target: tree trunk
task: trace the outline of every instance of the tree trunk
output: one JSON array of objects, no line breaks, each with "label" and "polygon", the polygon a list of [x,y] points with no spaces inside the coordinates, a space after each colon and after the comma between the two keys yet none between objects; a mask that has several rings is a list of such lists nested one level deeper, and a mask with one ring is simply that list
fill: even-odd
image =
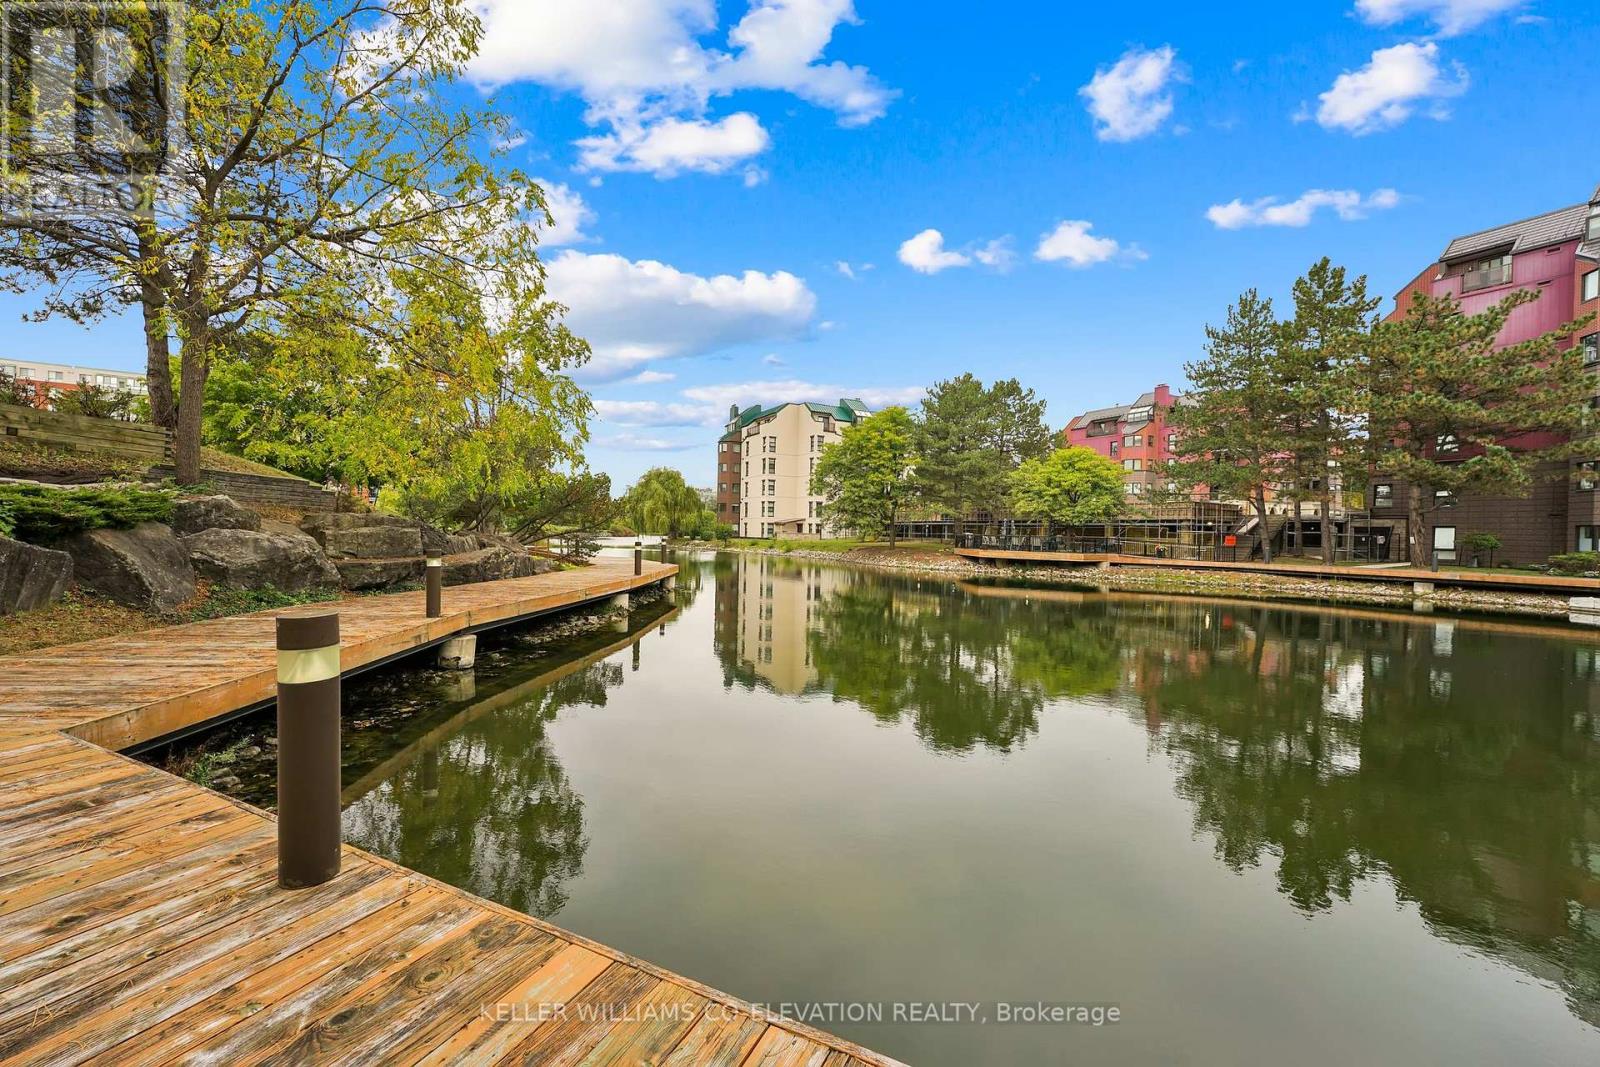
[{"label": "tree trunk", "polygon": [[1295,534],[1295,547],[1299,555],[1304,556],[1303,535],[1303,500],[1297,495],[1294,504],[1294,511],[1293,515]]},{"label": "tree trunk", "polygon": [[1424,500],[1422,487],[1414,483],[1409,486],[1408,507],[1408,559],[1411,565],[1417,567],[1427,567],[1431,565],[1431,559],[1424,545]]},{"label": "tree trunk", "polygon": [[174,435],[176,479],[180,485],[195,485],[201,481],[201,460],[200,455],[204,393],[209,370],[208,348],[209,336],[203,323],[188,330],[182,347],[180,363],[180,386]]},{"label": "tree trunk", "polygon": [[891,504],[889,515],[889,546],[892,551],[896,546],[896,522],[897,508]]},{"label": "tree trunk", "polygon": [[1260,534],[1262,540],[1263,558],[1264,563],[1268,564],[1272,563],[1272,547],[1270,541],[1267,510],[1266,506],[1264,488],[1258,487],[1254,495],[1254,502]]},{"label": "tree trunk", "polygon": [[1331,489],[1324,487],[1319,495],[1321,555],[1323,563],[1331,565],[1334,561],[1335,539],[1335,525],[1331,514],[1332,498]]},{"label": "tree trunk", "polygon": [[[170,349],[164,314],[159,302],[159,291],[146,285],[141,302],[147,351],[147,390],[153,423],[170,431],[176,429],[177,415],[170,368]],[[156,303],[152,299],[152,292],[156,292]]]}]

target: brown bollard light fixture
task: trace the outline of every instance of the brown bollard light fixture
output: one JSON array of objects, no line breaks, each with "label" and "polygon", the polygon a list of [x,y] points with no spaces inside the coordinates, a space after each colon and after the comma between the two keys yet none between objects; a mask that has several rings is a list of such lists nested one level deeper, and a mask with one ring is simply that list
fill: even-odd
[{"label": "brown bollard light fixture", "polygon": [[642,541],[636,540],[634,547],[634,573],[636,577],[642,574],[642,564],[643,560]]},{"label": "brown bollard light fixture", "polygon": [[441,557],[428,557],[425,564],[426,614],[427,618],[437,618],[442,616],[442,586],[443,562]]},{"label": "brown bollard light fixture", "polygon": [[341,767],[340,748],[341,679],[339,613],[324,611],[283,615],[277,618],[278,687],[277,692],[278,754],[278,880],[281,888],[296,889],[321,885],[339,874],[341,859],[340,820]]}]

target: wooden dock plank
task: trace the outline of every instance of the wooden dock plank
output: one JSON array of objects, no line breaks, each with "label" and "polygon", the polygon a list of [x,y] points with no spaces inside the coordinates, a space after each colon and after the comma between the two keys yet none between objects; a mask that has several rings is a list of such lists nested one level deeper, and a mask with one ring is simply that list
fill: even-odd
[{"label": "wooden dock plank", "polygon": [[[8,1063],[416,1063],[503,1062],[573,1064],[694,1063],[807,1062],[817,1049],[833,1063],[893,1064],[851,1044],[759,1016],[752,1005],[349,847],[339,877],[315,889],[288,892],[277,887],[275,824],[265,813],[105,750],[152,740],[271,698],[275,692],[274,611],[0,658],[0,990],[0,1059]],[[420,592],[340,601],[343,668],[352,671],[461,632],[613,595],[669,578],[677,568],[649,562],[640,576],[616,564],[446,590],[447,615],[426,620]],[[483,1005],[565,1005],[555,1018],[498,1017]]]}]

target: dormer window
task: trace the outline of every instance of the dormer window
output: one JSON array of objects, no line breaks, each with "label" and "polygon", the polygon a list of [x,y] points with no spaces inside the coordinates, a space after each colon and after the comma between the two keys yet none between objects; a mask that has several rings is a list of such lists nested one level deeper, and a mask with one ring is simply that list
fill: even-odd
[{"label": "dormer window", "polygon": [[1586,241],[1600,241],[1600,201],[1590,205],[1589,211],[1586,222]]}]

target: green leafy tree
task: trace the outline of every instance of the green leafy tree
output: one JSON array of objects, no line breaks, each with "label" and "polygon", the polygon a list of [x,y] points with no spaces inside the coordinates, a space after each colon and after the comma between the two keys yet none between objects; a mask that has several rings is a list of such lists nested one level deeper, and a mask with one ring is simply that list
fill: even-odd
[{"label": "green leafy tree", "polygon": [[1318,502],[1322,559],[1331,564],[1335,546],[1332,481],[1339,468],[1352,458],[1352,443],[1355,439],[1355,408],[1349,391],[1352,369],[1363,365],[1363,353],[1380,299],[1368,296],[1365,275],[1349,280],[1346,269],[1323,257],[1293,284],[1294,315],[1284,326],[1283,353],[1290,374],[1286,375],[1284,396],[1290,407],[1284,427],[1286,450],[1294,462],[1290,491],[1297,504],[1308,497]]},{"label": "green leafy tree", "polygon": [[[1191,386],[1187,403],[1174,406],[1168,416],[1168,427],[1176,433],[1175,460],[1162,469],[1165,477],[1186,489],[1206,485],[1217,497],[1250,501],[1263,532],[1267,525],[1267,487],[1293,479],[1293,462],[1286,430],[1294,413],[1288,402],[1291,381],[1280,340],[1282,331],[1270,302],[1251,288],[1229,307],[1224,327],[1207,326],[1205,358],[1185,365]],[[1271,544],[1263,537],[1263,558],[1271,563]]]},{"label": "green leafy tree", "polygon": [[1025,460],[1011,476],[1011,501],[1016,514],[1041,517],[1072,526],[1102,523],[1116,517],[1125,508],[1122,469],[1117,463],[1087,448],[1075,446],[1057,450],[1045,458]]},{"label": "green leafy tree", "polygon": [[[138,300],[147,320],[152,407],[164,423],[166,397],[178,393],[171,419],[179,481],[197,482],[206,388],[216,356],[253,332],[276,331],[314,306],[324,317],[364,333],[380,366],[428,366],[437,382],[458,376],[449,345],[423,331],[430,308],[417,313],[408,305],[424,292],[455,304],[473,294],[553,319],[561,310],[543,297],[543,274],[533,253],[539,223],[548,221],[541,190],[522,175],[486,161],[483,145],[505,132],[505,120],[489,108],[465,105],[453,86],[477,48],[483,27],[467,0],[423,0],[375,7],[364,0],[219,0],[190,7],[185,43],[181,131],[159,196],[152,174],[142,187],[141,208],[122,217],[9,214],[1,227],[0,262],[11,285],[44,284],[43,311],[88,319],[116,300]],[[180,344],[178,388],[154,339],[171,334]],[[537,407],[537,396],[514,401]]]},{"label": "green leafy tree", "polygon": [[1427,515],[1443,502],[1434,494],[1444,492],[1446,501],[1461,494],[1521,495],[1531,487],[1541,463],[1593,453],[1600,444],[1589,402],[1595,384],[1576,348],[1563,346],[1573,334],[1593,321],[1592,315],[1521,343],[1501,347],[1496,340],[1514,310],[1539,298],[1536,290],[1519,290],[1478,313],[1466,315],[1453,298],[1419,294],[1406,316],[1377,325],[1367,347],[1370,363],[1357,380],[1365,386],[1355,401],[1369,416],[1367,440],[1375,468],[1407,480],[1411,564],[1428,565],[1429,549],[1420,535]]},{"label": "green leafy tree", "polygon": [[622,514],[634,531],[641,534],[658,534],[676,538],[700,530],[709,511],[696,490],[688,485],[680,471],[658,466],[646,472],[628,491],[622,502]]},{"label": "green leafy tree", "polygon": [[987,388],[971,373],[934,384],[923,399],[917,421],[917,493],[920,502],[952,514],[969,514],[977,510],[997,510],[1005,503],[1008,475],[1022,461],[1049,453],[1053,436],[1044,422],[1045,403],[1014,379],[996,382]]},{"label": "green leafy tree", "polygon": [[854,530],[861,537],[874,538],[886,535],[891,547],[896,543],[895,523],[900,512],[913,497],[915,472],[918,460],[915,449],[916,427],[905,407],[889,407],[844,430],[840,440],[824,449],[811,476],[810,492],[826,498],[821,508],[824,518],[836,529]]}]

